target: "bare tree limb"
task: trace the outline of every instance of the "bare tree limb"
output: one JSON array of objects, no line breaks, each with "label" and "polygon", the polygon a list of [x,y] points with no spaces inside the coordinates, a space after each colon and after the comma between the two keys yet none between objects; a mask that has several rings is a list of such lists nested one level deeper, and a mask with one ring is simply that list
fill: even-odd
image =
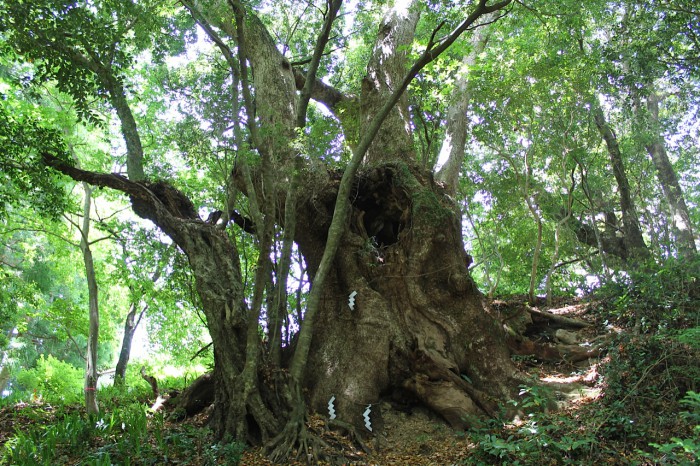
[{"label": "bare tree limb", "polygon": [[[311,98],[323,104],[331,110],[336,117],[340,119],[339,110],[342,104],[357,100],[357,96],[349,96],[343,93],[331,86],[316,78],[311,91]],[[293,71],[297,90],[303,89],[307,82],[306,74],[294,67]]]}]

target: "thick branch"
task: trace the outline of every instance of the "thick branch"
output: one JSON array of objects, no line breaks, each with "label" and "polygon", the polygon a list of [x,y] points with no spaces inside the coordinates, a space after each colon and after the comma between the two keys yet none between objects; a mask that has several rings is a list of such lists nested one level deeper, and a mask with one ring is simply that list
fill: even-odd
[{"label": "thick branch", "polygon": [[[348,103],[357,99],[356,96],[349,96],[342,93],[342,92],[318,79],[316,79],[311,90],[311,97],[312,99],[325,105],[328,109],[332,111],[337,118],[341,118],[339,110]],[[293,70],[297,90],[302,90],[306,83],[307,78],[305,73],[295,67]]]},{"label": "thick branch", "polygon": [[[262,21],[254,14],[247,10],[246,6],[239,0],[229,0],[235,18],[241,81],[251,135],[255,147],[263,157],[263,162],[275,160],[283,161],[293,155],[288,144],[282,141],[293,140],[295,136],[294,128],[297,101],[295,85],[290,63],[283,57]],[[254,86],[255,92],[254,100],[251,91]],[[252,73],[247,72],[249,64],[252,69]],[[256,128],[255,121],[259,122],[260,128]],[[275,131],[266,131],[274,127]],[[253,81],[248,81],[251,76]]]},{"label": "thick branch", "polygon": [[136,181],[145,179],[143,164],[143,149],[134,116],[128,103],[122,81],[113,73],[111,68],[103,63],[96,54],[89,58],[75,48],[61,43],[51,43],[53,47],[69,58],[74,65],[91,71],[95,75],[102,86],[109,93],[109,100],[116,112],[121,124],[121,131],[127,147],[127,172],[131,180]]},{"label": "thick branch", "polygon": [[100,187],[109,187],[134,197],[144,200],[150,200],[149,193],[144,186],[128,179],[118,174],[109,174],[92,172],[76,168],[48,153],[42,154],[45,163],[49,166],[77,181],[86,182],[92,185]]},{"label": "thick branch", "polygon": [[[85,182],[98,187],[108,187],[129,195],[135,212],[140,216],[156,223],[168,235],[179,244],[183,238],[175,222],[183,220],[177,218],[177,212],[171,212],[169,207],[144,183],[132,181],[118,174],[110,174],[91,172],[74,167],[48,153],[43,153],[42,157],[47,165],[68,176],[76,181]],[[190,220],[197,220],[194,218],[186,218]]]},{"label": "thick branch", "polygon": [[230,219],[244,231],[250,234],[255,235],[257,234],[257,230],[256,230],[254,222],[250,219],[246,217],[234,210],[232,210],[230,214]]},{"label": "thick branch", "polygon": [[639,224],[637,213],[632,200],[629,183],[626,174],[622,156],[616,136],[606,121],[604,114],[600,106],[594,104],[592,110],[595,123],[600,133],[606,144],[614,175],[618,186],[620,201],[620,205],[623,217],[624,235],[624,239],[628,252],[633,256],[638,256],[638,258],[645,259],[649,257],[649,252],[644,242]]},{"label": "thick branch", "polygon": [[[416,0],[396,2],[381,21],[370,59],[367,66],[367,72],[362,82],[362,89],[360,101],[360,134],[364,132],[382,106],[401,83],[410,64],[408,51],[411,50],[420,16],[421,10],[420,2]],[[382,123],[381,127],[364,157],[364,162],[369,165],[391,160],[409,160],[415,158],[415,148],[409,109],[408,98],[402,93],[399,99]],[[359,139],[360,135],[350,133],[348,139]]]},{"label": "thick branch", "polygon": [[447,110],[447,117],[445,135],[438,159],[438,166],[436,179],[444,183],[448,193],[454,194],[457,188],[459,176],[464,159],[467,134],[469,130],[469,124],[467,118],[467,111],[471,98],[471,92],[469,88],[469,68],[474,66],[479,55],[484,51],[492,30],[487,25],[475,31],[470,44],[472,49],[469,54],[464,57],[463,64],[463,69],[456,83],[452,101]]},{"label": "thick branch", "polygon": [[647,108],[652,141],[644,145],[655,166],[659,182],[670,207],[672,219],[671,223],[676,229],[679,250],[684,257],[689,259],[695,256],[697,252],[691,219],[684,195],[674,168],[668,157],[665,142],[661,133],[659,119],[659,104],[663,98],[653,91],[647,98]]}]

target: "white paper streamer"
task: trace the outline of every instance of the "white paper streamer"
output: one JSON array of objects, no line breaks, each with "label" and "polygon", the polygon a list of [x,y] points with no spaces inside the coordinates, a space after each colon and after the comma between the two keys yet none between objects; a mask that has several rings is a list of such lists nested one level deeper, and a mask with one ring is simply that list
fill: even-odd
[{"label": "white paper streamer", "polygon": [[334,405],[335,397],[336,396],[332,396],[328,402],[328,406],[329,418],[332,420],[336,418],[336,414]]},{"label": "white paper streamer", "polygon": [[365,427],[371,432],[372,432],[372,428],[370,419],[371,409],[372,404],[369,404],[363,414],[363,415],[365,422]]},{"label": "white paper streamer", "polygon": [[354,310],[355,304],[355,298],[358,292],[354,291],[350,293],[349,298],[348,304],[351,310]]}]

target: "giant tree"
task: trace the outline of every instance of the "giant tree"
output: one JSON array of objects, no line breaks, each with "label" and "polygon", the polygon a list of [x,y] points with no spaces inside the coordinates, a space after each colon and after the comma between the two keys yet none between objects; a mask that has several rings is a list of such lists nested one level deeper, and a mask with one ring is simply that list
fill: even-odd
[{"label": "giant tree", "polygon": [[[37,78],[56,80],[86,118],[91,116],[91,99],[97,98],[114,108],[125,143],[126,175],[77,169],[58,147],[40,151],[47,165],[75,180],[124,192],[137,215],[150,220],[184,252],[192,269],[214,350],[215,406],[212,423],[221,435],[268,443],[274,459],[284,459],[297,444],[305,451],[315,446],[304,425],[308,410],[325,413],[332,402],[338,422],[349,428],[366,426],[363,411],[382,397],[407,398],[430,407],[454,427],[464,428],[473,415],[493,415],[525,379],[513,367],[499,322],[486,306],[468,270],[470,259],[463,247],[459,208],[417,160],[407,89],[418,74],[489,13],[502,14],[510,2],[477,1],[451,8],[414,1],[389,6],[366,4],[345,7],[338,1],[320,2],[292,27],[268,9],[239,1],[185,1],[186,10],[167,10],[158,3],[66,2],[58,0],[39,4],[5,2],[2,32],[23,58],[37,61]],[[182,31],[186,12],[214,45],[230,76],[218,82],[227,89],[225,123],[195,128],[204,135],[199,144],[215,159],[220,151],[236,154],[225,185],[219,213],[204,221],[185,189],[163,179],[156,147],[151,156],[140,138],[140,116],[132,110],[138,100],[133,91],[140,83],[131,76],[140,52],[147,50],[156,58],[171,51],[153,31]],[[293,243],[302,255],[312,283],[299,330],[289,345],[281,346],[288,260],[283,257],[276,266],[269,261],[278,232],[282,232],[283,254],[289,256]],[[242,236],[252,235],[259,249],[251,298],[247,301],[238,251]],[[318,158],[312,137],[315,123],[326,120],[337,121],[335,143]],[[352,60],[364,59],[364,72],[349,71],[349,58],[334,52],[335,46],[356,47]],[[351,28],[365,32],[352,43],[343,37]]]}]

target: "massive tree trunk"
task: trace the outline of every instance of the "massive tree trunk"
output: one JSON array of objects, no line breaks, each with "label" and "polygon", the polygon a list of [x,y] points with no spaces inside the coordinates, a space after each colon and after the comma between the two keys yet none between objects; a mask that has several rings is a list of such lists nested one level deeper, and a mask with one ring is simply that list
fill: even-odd
[{"label": "massive tree trunk", "polygon": [[[431,407],[455,427],[463,427],[471,415],[495,413],[495,402],[510,399],[521,379],[512,366],[500,326],[488,312],[467,270],[470,260],[462,244],[459,212],[447,195],[432,182],[432,176],[416,167],[408,115],[402,93],[422,59],[409,68],[404,51],[407,38],[413,35],[417,19],[415,3],[404,8],[391,8],[382,22],[360,98],[360,119],[363,136],[354,148],[353,159],[336,190],[336,182],[330,181],[323,190],[315,187],[298,213],[297,243],[307,263],[312,281],[312,294],[319,293],[318,306],[303,383],[312,408],[325,413],[332,398],[338,416],[356,426],[363,426],[365,407],[386,396],[412,399]],[[334,260],[327,262],[331,241],[337,241]],[[365,155],[365,166],[355,173],[356,162]],[[472,24],[486,10],[470,18]],[[385,122],[379,119],[389,109]]]},{"label": "massive tree trunk", "polygon": [[[334,396],[337,415],[359,426],[363,425],[362,413],[368,404],[375,403],[383,396],[423,403],[443,416],[453,427],[464,428],[472,416],[495,413],[497,404],[514,396],[513,388],[524,381],[512,366],[500,326],[486,306],[467,269],[470,259],[464,251],[461,236],[460,215],[444,192],[425,174],[398,163],[360,171],[355,181],[357,195],[353,203],[351,217],[324,290],[304,381],[312,408],[326,413],[329,400]],[[308,206],[307,214],[300,214],[297,241],[313,275],[319,262],[317,251],[322,248],[327,227],[321,219],[329,219],[329,204]],[[375,236],[369,236],[368,229],[379,223],[385,226]],[[326,187],[327,199],[333,199],[333,185]]]}]

